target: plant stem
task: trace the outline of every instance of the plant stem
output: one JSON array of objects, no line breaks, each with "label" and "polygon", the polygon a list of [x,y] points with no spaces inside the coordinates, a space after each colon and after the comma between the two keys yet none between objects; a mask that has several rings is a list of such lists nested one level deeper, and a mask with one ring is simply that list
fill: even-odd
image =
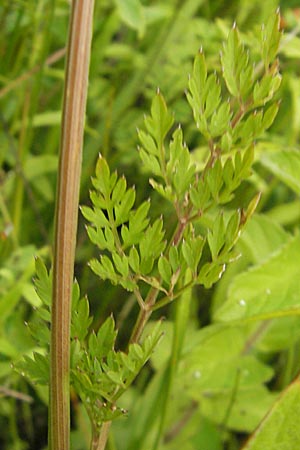
[{"label": "plant stem", "polygon": [[99,434],[93,438],[91,446],[91,450],[104,450],[106,446],[107,441],[110,427],[111,426],[111,422],[104,422],[102,425],[101,430]]},{"label": "plant stem", "polygon": [[[180,359],[185,336],[190,312],[190,306],[192,298],[192,288],[186,290],[179,302],[176,303],[175,317],[172,346],[172,350],[168,366],[165,374],[166,380],[164,393],[160,407],[159,427],[155,439],[152,450],[157,450],[159,447],[163,436],[168,408],[170,401],[171,394],[178,365]],[[184,282],[188,285],[192,280],[192,274],[187,269]]]},{"label": "plant stem", "polygon": [[[131,335],[129,343],[136,343],[138,342],[145,327],[152,314],[155,309],[155,305],[159,291],[157,288],[152,287],[149,292],[146,298],[142,308],[141,308],[134,327]],[[189,221],[180,221],[178,224],[170,243],[176,246],[178,245],[183,235],[186,226]],[[169,301],[164,301],[163,305],[169,303]]]},{"label": "plant stem", "polygon": [[145,327],[152,313],[152,308],[154,307],[157,297],[159,293],[159,290],[155,288],[151,288],[144,303],[144,307],[143,309],[141,308],[137,319],[129,342],[130,344],[138,342]]},{"label": "plant stem", "polygon": [[71,298],[73,281],[80,180],[83,132],[85,113],[91,37],[94,0],[73,0],[67,51],[66,76],[64,95],[59,167],[56,204],[53,273],[53,289],[51,327],[51,343],[50,356],[51,360],[50,379],[49,446],[50,450],[69,450],[70,418],[70,398],[69,387]]},{"label": "plant stem", "polygon": [[[31,147],[33,134],[32,122],[35,114],[38,108],[39,95],[43,72],[43,70],[39,70],[33,80],[28,80],[27,84],[24,88],[24,98],[21,100],[22,104],[21,128],[18,141],[16,160],[16,173],[14,201],[12,214],[15,234],[19,240],[22,229],[22,225],[24,192],[25,187],[23,174],[23,166],[29,153]],[[49,48],[51,39],[50,31],[53,18],[54,6],[54,0],[46,2],[39,0],[36,3],[37,16],[42,17],[41,21],[37,21],[33,20],[31,24],[33,34],[32,45],[28,60],[30,67],[44,60]],[[40,31],[43,26],[45,31],[42,34]]]}]

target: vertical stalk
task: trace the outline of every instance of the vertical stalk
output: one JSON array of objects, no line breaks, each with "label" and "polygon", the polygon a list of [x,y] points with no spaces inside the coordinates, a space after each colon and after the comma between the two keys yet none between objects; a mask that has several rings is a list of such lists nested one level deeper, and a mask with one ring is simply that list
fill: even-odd
[{"label": "vertical stalk", "polygon": [[51,348],[50,352],[51,364],[50,377],[49,446],[50,450],[69,450],[70,420],[69,372],[70,360],[70,332],[71,298],[74,270],[74,261],[77,226],[83,135],[86,101],[92,27],[94,0],[73,0],[69,31],[66,68],[60,152],[55,219],[54,255],[53,268],[53,287],[51,329]]},{"label": "vertical stalk", "polygon": [[[163,436],[168,409],[170,402],[170,398],[178,366],[180,359],[188,322],[190,311],[190,306],[192,299],[192,288],[186,290],[176,304],[173,336],[172,345],[172,350],[169,362],[164,379],[165,387],[163,396],[160,404],[159,421],[158,429],[152,449],[153,450],[157,450],[161,443]],[[192,276],[189,270],[187,270],[185,276],[184,284],[188,284],[191,280]]]}]

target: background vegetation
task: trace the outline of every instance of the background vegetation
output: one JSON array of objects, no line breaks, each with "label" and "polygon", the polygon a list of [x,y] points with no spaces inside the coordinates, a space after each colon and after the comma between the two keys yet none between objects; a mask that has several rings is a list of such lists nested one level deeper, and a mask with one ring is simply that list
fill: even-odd
[{"label": "background vegetation", "polygon": [[[279,113],[270,131],[257,142],[252,176],[241,185],[232,204],[246,206],[258,190],[263,194],[256,213],[245,229],[235,250],[243,256],[228,267],[220,282],[211,289],[197,288],[193,290],[190,315],[181,359],[172,389],[164,426],[164,438],[159,450],[239,449],[258,425],[281,391],[291,385],[285,396],[293,436],[300,441],[292,421],[297,413],[298,383],[289,385],[299,373],[300,303],[299,287],[300,261],[299,221],[300,165],[299,149],[300,115],[299,59],[300,55],[300,12],[295,1],[281,1],[281,25],[285,30],[279,53],[282,81],[277,97],[281,102]],[[64,69],[64,54],[69,16],[69,2],[44,0],[4,1],[0,5],[0,68],[0,157],[1,161],[0,218],[0,447],[4,449],[41,449],[45,447],[47,435],[47,389],[29,382],[11,367],[25,354],[30,354],[37,346],[24,324],[31,320],[39,327],[34,311],[41,303],[31,282],[35,272],[34,257],[40,256],[50,264]],[[278,1],[206,1],[202,0],[130,2],[117,0],[96,2],[81,186],[81,204],[89,204],[89,191],[99,151],[108,160],[111,169],[125,174],[129,185],[137,185],[138,203],[152,196],[152,220],[163,214],[166,223],[172,223],[171,208],[149,187],[148,176],[139,159],[137,128],[143,128],[143,113],[147,113],[158,86],[178,122],[184,127],[186,144],[195,149],[192,155],[194,162],[201,166],[206,143],[197,132],[185,94],[194,57],[201,46],[205,51],[208,69],[221,73],[219,50],[235,20],[250,50],[257,51],[259,28],[278,7]],[[155,439],[158,414],[154,404],[171,348],[174,313],[172,306],[156,313],[155,318],[166,317],[164,339],[132,388],[125,395],[122,407],[129,410],[129,415],[114,422],[109,444],[110,449],[147,450]],[[98,253],[88,240],[81,215],[79,226],[75,273],[82,293],[88,293],[95,331],[112,312],[119,328],[117,345],[121,350],[126,347],[138,309],[128,292],[95,277],[86,263]],[[72,398],[72,450],[88,448],[90,436],[89,421],[75,393]],[[232,325],[224,328],[220,324],[227,321]]]}]

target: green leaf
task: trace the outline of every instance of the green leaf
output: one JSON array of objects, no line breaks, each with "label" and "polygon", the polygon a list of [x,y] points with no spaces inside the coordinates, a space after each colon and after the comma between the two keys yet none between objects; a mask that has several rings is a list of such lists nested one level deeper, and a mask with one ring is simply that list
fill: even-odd
[{"label": "green leaf", "polygon": [[196,88],[198,89],[193,92],[196,102],[201,105],[200,96],[197,97],[197,94],[201,93],[205,86],[207,78],[207,68],[204,54],[202,50],[202,48],[197,54],[195,57],[194,61],[193,70],[193,79],[196,84]]},{"label": "green leaf", "polygon": [[191,269],[192,273],[196,273],[197,272],[197,268],[201,257],[205,241],[201,236],[196,236],[198,237],[192,237],[189,239],[183,241],[182,244],[181,250],[182,250],[183,257],[187,264],[187,267]]},{"label": "green leaf", "polygon": [[114,252],[112,254],[112,258],[115,266],[118,272],[125,278],[127,278],[129,274],[129,269],[128,260],[126,256],[125,255],[121,256],[118,253]]},{"label": "green leaf", "polygon": [[111,229],[109,228],[105,228],[104,233],[106,244],[106,248],[111,252],[113,252],[115,248],[115,242],[114,235]]},{"label": "green leaf", "polygon": [[116,204],[114,208],[115,214],[115,225],[118,226],[128,221],[129,217],[129,214],[134,204],[136,195],[135,190],[136,189],[132,188],[128,190],[127,190],[120,202]]},{"label": "green leaf", "polygon": [[190,190],[190,194],[191,200],[195,208],[200,211],[204,209],[207,205],[210,199],[210,190],[209,183],[206,183],[206,181],[202,179],[200,179],[196,187],[192,187]]},{"label": "green leaf", "polygon": [[24,356],[22,361],[15,365],[15,367],[22,375],[26,375],[28,378],[36,383],[43,385],[48,385],[49,383],[50,368],[49,367],[49,355],[46,356],[36,352],[34,352],[32,358],[26,355]]},{"label": "green leaf", "polygon": [[218,158],[214,163],[214,165],[207,171],[205,180],[208,184],[211,193],[213,197],[217,202],[218,200],[219,193],[220,191],[223,183],[222,170],[222,166],[221,162]]},{"label": "green leaf", "polygon": [[171,279],[172,273],[172,269],[170,264],[166,257],[162,255],[159,259],[158,262],[158,270],[160,275],[167,285],[169,285]]},{"label": "green leaf", "polygon": [[211,121],[209,127],[210,132],[213,137],[221,136],[229,127],[232,114],[230,110],[230,106],[229,102],[223,102],[216,112],[214,112],[211,118]]},{"label": "green leaf", "polygon": [[241,219],[240,212],[236,211],[232,213],[227,222],[225,236],[224,234],[225,240],[225,244],[223,248],[222,249],[221,254],[224,255],[230,251],[236,242],[239,236],[240,222],[240,217]]},{"label": "green leaf", "polygon": [[212,230],[208,232],[207,239],[211,252],[213,262],[217,259],[219,253],[225,242],[225,227],[223,214],[222,213],[217,216],[217,217],[214,222]]},{"label": "green leaf", "polygon": [[162,163],[163,159],[162,155],[164,139],[172,126],[174,121],[173,115],[168,111],[166,103],[162,95],[158,91],[152,102],[151,109],[151,117],[146,117],[144,122],[147,130],[150,134],[155,140],[159,151],[159,156]]},{"label": "green leaf", "polygon": [[119,178],[113,190],[111,197],[112,204],[113,206],[117,203],[120,202],[125,194],[127,185],[126,179],[123,175],[121,178]]},{"label": "green leaf", "polygon": [[[168,180],[174,186],[176,194],[180,197],[185,194],[190,185],[193,181],[194,176],[195,172],[195,168],[191,161],[190,153],[187,147],[183,142],[183,134],[181,128],[182,127],[178,127],[173,134],[171,143],[170,144],[170,155],[169,160],[166,167]],[[169,200],[173,201],[172,195]]]},{"label": "green leaf", "polygon": [[94,273],[95,273],[101,278],[104,280],[109,279],[113,284],[117,284],[118,280],[118,276],[115,272],[113,265],[111,261],[106,255],[102,255],[100,261],[95,259],[92,259],[89,264]]},{"label": "green leaf", "polygon": [[107,243],[102,230],[98,228],[96,231],[92,226],[88,226],[87,228],[86,226],[88,236],[91,242],[98,246],[100,250],[106,249],[107,247]]},{"label": "green leaf", "polygon": [[[49,311],[47,311],[41,308],[39,308],[38,312],[38,316],[44,319],[42,320],[37,320],[33,321],[33,319],[28,325],[28,329],[31,335],[37,344],[38,343],[41,347],[45,348],[49,348],[50,336],[50,330],[48,324],[45,324],[45,319],[49,324],[50,322],[50,315]],[[42,311],[46,313],[47,314],[43,317]]]},{"label": "green leaf", "polygon": [[143,147],[149,154],[159,157],[159,150],[152,136],[145,132],[141,130],[138,130],[138,137]]},{"label": "green leaf", "polygon": [[[225,424],[227,429],[243,433],[251,433],[259,424],[271,406],[273,405],[276,398],[276,394],[269,392],[265,386],[261,385],[239,389],[239,385],[237,383],[237,393],[236,395],[233,388],[230,394],[219,393],[211,392],[208,388],[206,397],[204,394],[201,401],[203,415],[222,427],[225,418]],[[227,419],[225,415],[226,411],[229,411]],[[238,375],[234,378],[238,381]]]},{"label": "green leaf", "polygon": [[[97,192],[93,191],[91,191],[90,194],[90,198],[95,208],[100,209],[107,209],[108,205],[109,202],[103,197],[103,195]],[[93,178],[92,179],[93,184],[97,184],[96,180],[97,179]]]},{"label": "green leaf", "polygon": [[155,175],[161,176],[161,168],[157,158],[153,155],[147,153],[144,149],[140,148],[139,149],[139,155],[146,169]]},{"label": "green leaf", "polygon": [[221,278],[226,268],[226,264],[224,263],[218,263],[218,261],[210,263],[207,263],[202,266],[198,275],[197,282],[198,284],[202,284],[204,287],[208,289]]},{"label": "green leaf", "polygon": [[97,335],[91,333],[91,337],[94,336],[93,340],[94,340],[93,350],[90,346],[90,340],[89,343],[90,358],[96,358],[100,361],[103,358],[107,356],[109,352],[113,350],[117,334],[117,331],[115,331],[115,325],[112,315],[106,319],[106,320],[101,326],[98,331]]},{"label": "green leaf", "polygon": [[254,73],[254,68],[252,64],[248,62],[248,66],[244,68],[242,68],[240,74],[239,78],[241,97],[245,99],[249,96],[253,85]]},{"label": "green leaf", "polygon": [[267,130],[273,123],[278,112],[279,106],[277,103],[275,103],[269,107],[264,113],[262,122],[262,126],[264,130]]},{"label": "green leaf", "polygon": [[264,327],[265,329],[263,334],[259,340],[256,345],[257,350],[266,353],[271,353],[280,352],[290,348],[299,341],[300,337],[300,319],[298,315],[293,317],[283,317],[267,322],[268,325]]},{"label": "green leaf", "polygon": [[147,216],[150,206],[150,201],[145,201],[140,205],[136,211],[131,212],[129,222],[129,230],[132,235],[140,235],[141,232],[146,228],[149,223],[149,220]]},{"label": "green leaf", "polygon": [[223,167],[223,179],[225,183],[225,184],[229,189],[234,183],[234,177],[236,176],[236,172],[235,171],[231,156],[226,161]]},{"label": "green leaf", "polygon": [[278,450],[279,446],[281,450],[297,449],[300,445],[299,415],[300,413],[300,383],[298,377],[295,382],[290,385],[281,395],[257,429],[253,435],[243,448],[243,450],[260,450],[264,449],[273,450]]},{"label": "green leaf", "polygon": [[289,241],[290,235],[280,226],[274,221],[262,214],[255,214],[252,218],[246,225],[238,242],[238,248],[244,256],[250,259],[251,262],[255,264],[261,263],[269,258],[273,253],[277,251],[285,244]]},{"label": "green leaf", "polygon": [[88,334],[89,327],[92,321],[92,319],[89,314],[89,303],[87,298],[84,298],[78,301],[77,309],[72,313],[71,324],[71,335],[72,339],[77,339],[82,342]]},{"label": "green leaf", "polygon": [[35,280],[35,285],[36,291],[43,304],[49,307],[51,305],[52,289],[52,278],[48,272],[46,267],[41,258],[37,257],[35,260],[35,268],[37,276]]},{"label": "green leaf", "polygon": [[144,35],[146,23],[145,18],[145,14],[143,6],[139,0],[115,0],[121,19],[130,27],[139,31],[140,36]]},{"label": "green leaf", "polygon": [[129,215],[129,227],[123,225],[121,229],[121,234],[123,241],[123,248],[126,248],[135,244],[139,243],[143,235],[143,232],[148,225],[149,224],[149,220],[147,216],[148,211],[151,203],[147,201],[142,203],[136,211],[131,211]]},{"label": "green leaf", "polygon": [[173,244],[170,248],[169,253],[169,261],[171,265],[173,273],[174,272],[176,272],[180,264],[180,261],[177,247],[174,245]]},{"label": "green leaf", "polygon": [[[205,112],[206,98],[208,91],[206,87],[207,83],[207,69],[204,54],[201,49],[194,59],[193,72],[192,76],[189,79],[189,91],[187,94],[187,99],[193,111],[193,114],[197,127],[204,136],[209,137]],[[211,78],[210,82],[214,80]]]},{"label": "green leaf", "polygon": [[234,27],[230,31],[221,56],[221,60],[224,78],[229,91],[233,96],[243,100],[243,98],[251,86],[251,82],[247,87],[246,81],[251,81],[252,75],[251,69],[249,69],[248,55],[240,41],[239,33],[234,23]]},{"label": "green leaf", "polygon": [[230,131],[228,129],[227,132],[222,135],[221,141],[220,146],[221,144],[221,148],[223,152],[223,153],[227,153],[231,150],[232,144],[232,136]]},{"label": "green leaf", "polygon": [[284,150],[280,149],[280,151],[264,152],[261,157],[261,161],[263,165],[267,168],[295,192],[299,195],[300,193],[300,154],[298,150]]},{"label": "green leaf", "polygon": [[258,320],[279,317],[289,315],[299,314],[300,302],[299,284],[300,270],[300,237],[296,236],[290,240],[265,262],[250,269],[246,272],[235,277],[228,290],[228,297],[225,303],[217,311],[214,319],[223,321],[244,320]]},{"label": "green leaf", "polygon": [[159,183],[157,183],[154,179],[150,178],[149,180],[149,184],[163,197],[172,203],[174,203],[175,199],[175,195],[173,194],[172,189],[170,185],[164,186],[163,184]]},{"label": "green leaf", "polygon": [[150,258],[154,258],[154,259],[158,258],[163,251],[167,243],[163,242],[164,232],[163,227],[163,223],[162,219],[157,219],[152,226],[149,226],[145,231],[141,240],[139,244],[141,259],[143,262]]},{"label": "green leaf", "polygon": [[97,161],[96,168],[96,179],[93,179],[93,183],[96,188],[97,189],[106,197],[110,196],[111,191],[110,176],[110,170],[108,165],[105,159],[100,155]]},{"label": "green leaf", "polygon": [[253,92],[253,102],[254,100],[253,106],[258,106],[263,105],[273,97],[275,92],[279,89],[281,82],[281,75],[277,73],[273,74],[266,73],[262,79],[256,82]]},{"label": "green leaf", "polygon": [[214,73],[208,76],[207,82],[205,88],[204,94],[205,98],[205,106],[204,113],[206,118],[209,118],[212,114],[217,109],[219,105],[221,100],[220,96],[221,92],[221,87],[219,81]]},{"label": "green leaf", "polygon": [[134,246],[130,248],[129,257],[128,261],[130,266],[135,273],[139,273],[140,269],[140,261],[139,254],[136,248]]},{"label": "green leaf", "polygon": [[188,396],[201,403],[201,413],[215,422],[219,424],[223,423],[228,406],[232,401],[232,407],[226,425],[241,431],[251,431],[259,422],[274,399],[262,385],[273,377],[273,370],[253,356],[245,353],[245,344],[247,340],[247,331],[241,327],[229,327],[223,328],[217,325],[212,325],[196,332],[186,345],[181,362],[178,382],[186,387]]},{"label": "green leaf", "polygon": [[277,54],[281,37],[280,26],[280,14],[279,10],[274,14],[270,14],[269,18],[266,24],[262,26],[261,31],[261,45],[262,57],[266,68],[268,69],[270,63],[273,61]]}]

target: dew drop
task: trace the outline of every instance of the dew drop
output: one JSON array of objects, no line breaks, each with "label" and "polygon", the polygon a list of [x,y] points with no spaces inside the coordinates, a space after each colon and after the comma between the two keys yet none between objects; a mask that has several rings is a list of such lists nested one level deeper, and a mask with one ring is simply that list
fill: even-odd
[{"label": "dew drop", "polygon": [[25,372],[23,370],[21,373],[21,376],[25,377],[23,376],[25,376]]},{"label": "dew drop", "polygon": [[193,375],[195,379],[200,379],[201,377],[201,372],[198,370],[196,370]]},{"label": "dew drop", "polygon": [[246,301],[243,299],[242,298],[239,302],[239,305],[242,306],[246,306]]},{"label": "dew drop", "polygon": [[269,295],[271,294],[271,291],[268,287],[266,290],[266,294]]}]

